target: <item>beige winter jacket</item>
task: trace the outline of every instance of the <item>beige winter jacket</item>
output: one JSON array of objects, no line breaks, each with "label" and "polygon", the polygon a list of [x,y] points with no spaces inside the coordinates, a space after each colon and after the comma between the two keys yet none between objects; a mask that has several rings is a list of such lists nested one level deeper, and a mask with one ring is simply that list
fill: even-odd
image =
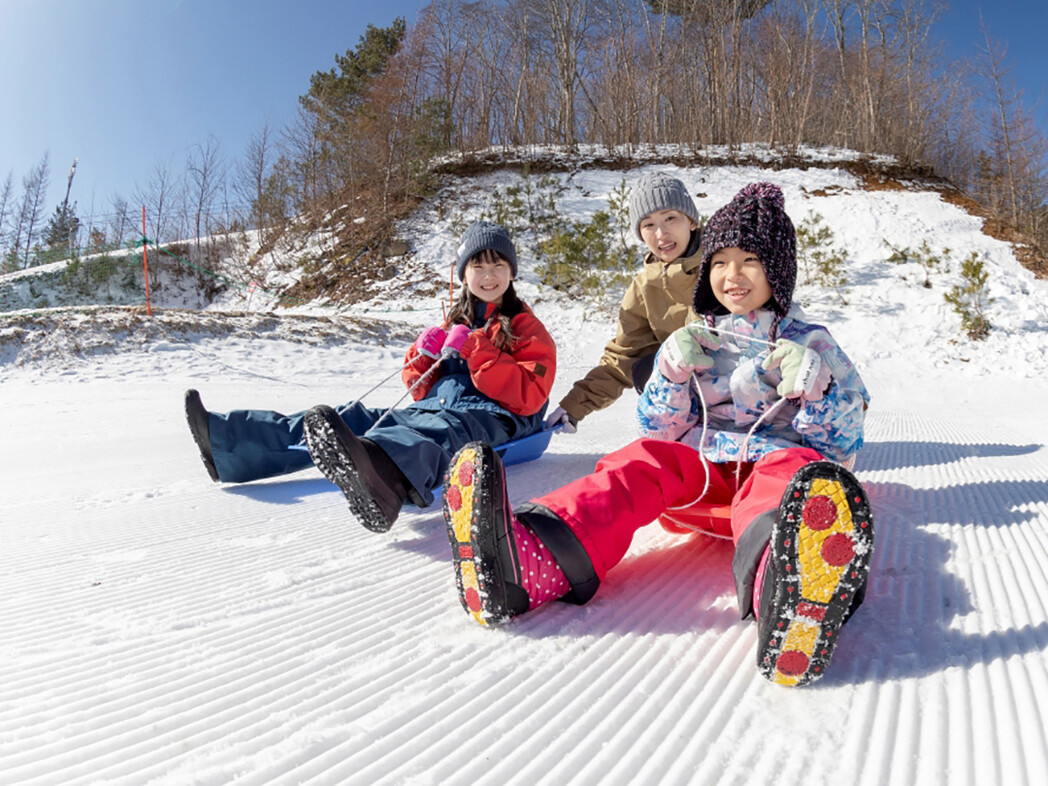
[{"label": "beige winter jacket", "polygon": [[643,269],[633,280],[625,293],[620,307],[616,337],[607,344],[598,365],[576,382],[559,404],[569,415],[580,420],[590,413],[610,405],[632,384],[632,366],[638,359],[655,352],[668,335],[696,317],[691,307],[693,292],[701,262],[701,250],[689,257],[682,257],[668,264],[662,263],[649,252],[645,257]]}]

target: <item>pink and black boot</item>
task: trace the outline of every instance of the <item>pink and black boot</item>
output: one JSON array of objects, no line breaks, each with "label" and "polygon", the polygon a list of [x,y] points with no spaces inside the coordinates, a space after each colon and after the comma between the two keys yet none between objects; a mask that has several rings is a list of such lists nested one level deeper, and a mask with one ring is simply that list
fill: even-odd
[{"label": "pink and black boot", "polygon": [[517,519],[509,507],[503,463],[492,447],[483,442],[471,442],[458,451],[447,470],[443,491],[443,510],[452,549],[458,591],[464,609],[481,625],[497,625],[568,593],[573,589],[548,549],[527,524]]},{"label": "pink and black boot", "polygon": [[856,478],[845,467],[821,460],[805,465],[793,476],[783,496],[768,550],[757,573],[758,601],[755,605],[758,618],[757,668],[769,680],[786,686],[805,685],[823,676],[833,654],[840,630],[864,595],[873,550],[874,528],[870,502]]}]

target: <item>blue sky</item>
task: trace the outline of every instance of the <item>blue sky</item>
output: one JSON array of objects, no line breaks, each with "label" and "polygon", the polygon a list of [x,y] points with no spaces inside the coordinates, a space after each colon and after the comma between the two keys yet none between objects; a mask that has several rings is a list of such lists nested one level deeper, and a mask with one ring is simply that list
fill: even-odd
[{"label": "blue sky", "polygon": [[[107,213],[114,194],[130,199],[136,183],[145,185],[159,162],[180,173],[190,149],[214,136],[227,160],[241,157],[249,140],[267,121],[277,130],[295,115],[298,96],[306,91],[311,73],[334,66],[334,55],[355,47],[367,24],[385,27],[400,15],[410,23],[429,0],[19,0],[0,0],[0,184],[10,171],[18,190],[25,175],[48,151],[51,169],[48,215],[62,199],[71,162],[80,158],[71,196],[82,212]],[[994,37],[1008,41],[1008,59],[1031,107],[1037,103],[1041,126],[1048,133],[1048,98],[1043,87],[1048,66],[1043,40],[1048,29],[1048,5],[1040,0],[953,0],[935,30],[947,43],[951,57],[974,55],[982,42],[978,19],[980,6]]]},{"label": "blue sky", "polygon": [[311,74],[334,67],[334,55],[355,48],[368,23],[385,28],[399,15],[412,22],[425,0],[57,0],[0,0],[0,173],[0,184],[12,170],[17,191],[25,174],[49,151],[51,182],[48,216],[63,198],[72,159],[79,158],[71,196],[83,214],[95,205],[95,212],[108,212],[114,193],[130,200],[135,184],[147,185],[157,163],[169,163],[173,173],[180,173],[190,149],[214,136],[227,159],[241,158],[250,138],[267,122],[276,130],[295,117],[298,96],[307,91]]}]

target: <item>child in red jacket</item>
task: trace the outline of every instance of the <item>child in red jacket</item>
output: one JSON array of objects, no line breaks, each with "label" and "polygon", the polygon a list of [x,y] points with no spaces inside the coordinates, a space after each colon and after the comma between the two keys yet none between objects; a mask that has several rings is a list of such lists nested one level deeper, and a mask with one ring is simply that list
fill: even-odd
[{"label": "child in red jacket", "polygon": [[[215,481],[241,482],[303,469],[313,463],[344,492],[352,512],[365,527],[381,533],[390,529],[406,500],[429,506],[454,453],[469,441],[482,440],[494,446],[539,431],[556,371],[556,345],[543,325],[517,296],[512,283],[518,269],[515,248],[506,229],[490,222],[476,222],[467,229],[457,255],[457,273],[464,286],[445,323],[425,329],[406,353],[403,380],[416,400],[407,407],[388,411],[351,402],[336,409],[324,405],[290,416],[263,410],[239,410],[227,413],[207,412],[195,390],[186,392],[187,419],[207,469]],[[292,448],[304,440],[309,452]]]},{"label": "child in red jacket", "polygon": [[[444,492],[444,507],[462,605],[480,624],[497,624],[555,599],[586,603],[627,551],[636,530],[671,513],[677,522],[712,521],[711,533],[732,539],[735,546],[732,566],[741,616],[758,615],[757,666],[763,675],[782,685],[801,685],[823,676],[841,628],[863,597],[873,546],[873,519],[864,490],[847,468],[860,447],[868,392],[850,361],[823,326],[810,324],[791,302],[796,272],[795,233],[778,188],[766,182],[749,185],[707,222],[693,305],[699,318],[671,334],[661,347],[637,410],[643,437],[601,459],[593,473],[510,511],[501,464],[488,445],[466,445],[451,464]],[[702,518],[680,516],[697,505]]]}]

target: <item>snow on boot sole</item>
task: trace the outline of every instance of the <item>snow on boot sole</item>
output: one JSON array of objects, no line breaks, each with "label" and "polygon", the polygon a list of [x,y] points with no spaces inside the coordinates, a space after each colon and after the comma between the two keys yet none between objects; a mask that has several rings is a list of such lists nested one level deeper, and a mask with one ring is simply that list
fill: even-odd
[{"label": "snow on boot sole", "polygon": [[305,415],[305,438],[311,456],[315,464],[325,477],[340,489],[346,498],[351,511],[367,529],[380,533],[388,532],[392,526],[375,501],[353,459],[339,438],[334,428],[323,413],[313,409]]},{"label": "snow on boot sole", "polygon": [[513,561],[516,555],[516,546],[511,527],[512,517],[506,497],[504,469],[494,450],[486,443],[474,442],[465,446],[457,453],[447,471],[442,496],[443,510],[453,554],[457,588],[463,608],[480,625],[498,625],[527,610],[529,600],[521,588],[506,583],[515,579]]},{"label": "snow on boot sole", "polygon": [[834,651],[840,629],[848,617],[856,593],[865,586],[873,549],[874,530],[871,507],[862,487],[849,471],[831,462],[813,462],[797,472],[784,493],[773,535],[768,570],[775,584],[769,609],[760,609],[757,661],[759,670],[769,680],[786,686],[805,685],[823,676]]}]

